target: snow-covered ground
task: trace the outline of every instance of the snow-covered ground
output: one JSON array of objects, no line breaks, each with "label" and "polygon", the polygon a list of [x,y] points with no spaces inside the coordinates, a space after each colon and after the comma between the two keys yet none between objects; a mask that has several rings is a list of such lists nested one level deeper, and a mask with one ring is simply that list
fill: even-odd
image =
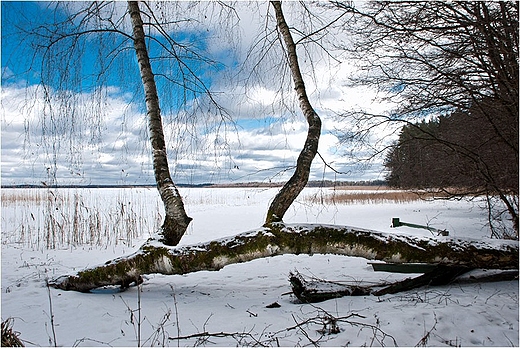
[{"label": "snow-covered ground", "polygon": [[[374,272],[365,259],[330,255],[285,255],[229,266],[217,272],[199,272],[181,276],[147,275],[143,284],[121,293],[82,294],[46,288],[46,279],[77,271],[129,253],[138,248],[160,221],[157,211],[159,205],[156,190],[140,189],[107,189],[38,191],[41,199],[9,201],[6,197],[21,190],[2,190],[2,276],[1,319],[14,318],[14,330],[19,332],[26,345],[93,346],[190,346],[194,345],[221,346],[251,345],[284,346],[310,345],[333,346],[519,346],[518,281],[456,285],[419,289],[394,295],[346,297],[315,304],[299,304],[290,293],[289,272],[297,270],[306,276],[344,282],[376,282],[402,279],[408,275]],[[309,203],[305,196],[329,194],[329,189],[307,189],[286,216],[286,222],[302,222],[346,225],[387,232],[431,236],[429,231],[404,227],[390,228],[391,218],[398,217],[403,221],[450,230],[450,237],[487,238],[486,215],[479,201],[444,201],[391,204],[318,205]],[[202,188],[181,188],[188,213],[194,220],[180,244],[191,244],[237,234],[261,226],[269,203],[278,189]],[[276,308],[265,307],[275,302],[281,306]],[[34,190],[25,192],[27,196],[34,196]],[[129,235],[122,234],[121,230],[132,230]],[[47,249],[49,243],[57,249]]]}]

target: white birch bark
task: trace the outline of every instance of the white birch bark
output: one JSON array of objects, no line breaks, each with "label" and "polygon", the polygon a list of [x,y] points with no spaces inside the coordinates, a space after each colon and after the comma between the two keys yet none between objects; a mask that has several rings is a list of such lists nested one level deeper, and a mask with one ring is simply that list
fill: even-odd
[{"label": "white birch bark", "polygon": [[281,222],[287,210],[306,185],[308,181],[312,162],[318,150],[318,146],[321,130],[321,119],[313,108],[307,96],[305,86],[299,65],[296,50],[296,46],[284,17],[280,1],[272,1],[276,16],[278,29],[285,43],[288,60],[289,65],[301,109],[307,121],[309,127],[306,140],[304,146],[299,155],[295,171],[292,176],[275,197],[268,210],[266,220],[266,224],[277,222]]},{"label": "white birch bark", "polygon": [[128,1],[128,7],[133,29],[134,46],[137,57],[145,94],[150,140],[152,145],[153,165],[156,183],[165,208],[165,219],[161,229],[162,237],[162,242],[167,245],[177,245],[184,234],[189,224],[192,219],[186,215],[182,199],[170,176],[163,130],[161,113],[156,85],[149,58],[142,21],[140,9],[137,1]]}]

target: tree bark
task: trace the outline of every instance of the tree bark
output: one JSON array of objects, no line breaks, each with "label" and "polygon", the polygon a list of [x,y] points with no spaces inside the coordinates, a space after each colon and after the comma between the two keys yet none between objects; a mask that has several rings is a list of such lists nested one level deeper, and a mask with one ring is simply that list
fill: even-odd
[{"label": "tree bark", "polygon": [[260,258],[285,254],[334,254],[360,257],[397,263],[423,262],[448,266],[454,265],[472,268],[501,269],[518,269],[518,241],[500,241],[500,244],[468,239],[448,239],[438,240],[433,238],[417,237],[372,231],[339,226],[315,225],[289,225],[275,223],[270,226],[224,239],[188,246],[170,248],[150,240],[132,255],[109,261],[103,265],[82,271],[74,275],[60,277],[51,282],[53,286],[60,289],[87,292],[98,287],[119,285],[124,288],[133,282],[139,283],[141,275],[153,273],[172,274],[184,274],[204,270],[218,270],[227,265],[244,262]]},{"label": "tree bark", "polygon": [[162,120],[157,89],[148,54],[140,9],[137,1],[128,1],[128,7],[133,29],[134,46],[136,53],[144,89],[146,102],[148,120],[148,124],[153,154],[153,165],[156,183],[165,208],[165,217],[164,222],[161,228],[161,233],[163,237],[162,242],[167,245],[176,246],[184,234],[192,218],[186,215],[182,199],[178,191],[171,178],[168,165],[166,147],[162,125]]},{"label": "tree bark", "polygon": [[453,265],[437,265],[435,268],[415,278],[408,278],[389,285],[388,284],[364,285],[360,283],[349,285],[318,279],[314,279],[308,280],[298,272],[292,273],[290,275],[289,281],[291,285],[293,294],[303,303],[314,303],[345,296],[364,296],[368,295],[381,296],[388,294],[393,294],[414,289],[425,286],[439,286],[454,283],[468,283],[498,281],[505,281],[518,280],[518,270],[507,270],[496,273],[463,279],[458,278],[473,269],[465,266]]},{"label": "tree bark", "polygon": [[272,1],[276,16],[278,29],[282,36],[286,46],[288,61],[301,109],[308,123],[309,127],[306,140],[303,148],[299,155],[297,162],[296,169],[293,175],[277,194],[269,207],[266,219],[266,225],[270,224],[274,222],[281,222],[287,210],[306,185],[308,181],[311,165],[314,158],[317,153],[321,129],[321,120],[311,105],[306,92],[305,86],[299,65],[296,51],[296,47],[283,14],[280,1]]}]

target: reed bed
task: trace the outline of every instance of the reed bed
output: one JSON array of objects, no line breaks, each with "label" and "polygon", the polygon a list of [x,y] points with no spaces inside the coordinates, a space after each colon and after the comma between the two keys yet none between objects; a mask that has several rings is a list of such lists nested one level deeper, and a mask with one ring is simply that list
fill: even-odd
[{"label": "reed bed", "polygon": [[[162,223],[163,207],[158,194],[154,188],[72,189],[30,188],[32,189],[1,189],[2,216],[1,220],[2,244],[15,244],[35,250],[72,248],[87,246],[107,247],[113,245],[131,245],[132,240],[157,231]],[[438,193],[424,192],[422,194],[379,187],[341,187],[334,189],[310,189],[302,194],[297,201],[315,205],[403,203],[440,197]],[[204,206],[225,205],[231,209],[235,206],[263,204],[273,197],[277,190],[251,189],[224,189],[201,189],[185,190],[183,197],[187,206],[197,206],[202,210]]]},{"label": "reed bed", "polygon": [[82,189],[2,189],[1,194],[2,216],[2,243],[15,243],[34,250],[78,247],[86,245],[105,246],[123,244],[130,245],[133,239],[157,230],[162,220],[158,200],[150,200],[150,196],[138,190]]},{"label": "reed bed", "polygon": [[335,204],[374,204],[395,203],[397,204],[413,202],[423,200],[431,200],[435,199],[446,198],[446,194],[440,192],[428,191],[415,192],[402,190],[390,190],[386,188],[380,188],[376,189],[369,187],[350,187],[331,190],[330,192],[323,192],[310,196],[305,197],[305,200],[313,204],[326,204],[330,205]]}]

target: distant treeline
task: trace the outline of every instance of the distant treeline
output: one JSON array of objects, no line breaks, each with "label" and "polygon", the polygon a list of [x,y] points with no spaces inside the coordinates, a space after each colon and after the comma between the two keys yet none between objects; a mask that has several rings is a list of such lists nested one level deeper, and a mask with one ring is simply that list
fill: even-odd
[{"label": "distant treeline", "polygon": [[337,181],[325,180],[323,181],[309,181],[306,187],[326,187],[349,186],[386,186],[388,181],[384,180],[377,180],[345,181]]},{"label": "distant treeline", "polygon": [[389,173],[386,179],[391,187],[408,188],[463,188],[469,192],[480,193],[492,193],[501,192],[504,196],[515,192],[518,196],[519,178],[518,145],[518,120],[509,116],[502,105],[490,101],[471,108],[466,112],[458,111],[426,121],[408,124],[402,127],[398,140],[390,150],[384,164]]},{"label": "distant treeline", "polygon": [[[124,185],[120,184],[108,185],[110,184],[98,185],[70,185],[22,184],[17,185],[1,185],[1,188],[155,188],[156,186],[152,184],[128,184]],[[247,182],[245,183],[233,183],[215,184],[211,183],[193,184],[177,184],[178,187],[195,188],[238,188],[242,187],[246,188],[265,187],[279,187],[283,186],[284,182]],[[316,181],[309,181],[306,186],[309,187],[330,187],[353,186],[383,186],[388,183],[384,180],[352,181],[314,180]]]},{"label": "distant treeline", "polygon": [[[350,186],[385,186],[387,181],[383,180],[357,181],[343,181],[321,180],[314,180],[307,183],[306,187],[327,187]],[[284,185],[284,182],[249,182],[245,183],[237,183],[215,184],[209,184],[205,187],[227,188],[240,187],[280,187]]]}]

